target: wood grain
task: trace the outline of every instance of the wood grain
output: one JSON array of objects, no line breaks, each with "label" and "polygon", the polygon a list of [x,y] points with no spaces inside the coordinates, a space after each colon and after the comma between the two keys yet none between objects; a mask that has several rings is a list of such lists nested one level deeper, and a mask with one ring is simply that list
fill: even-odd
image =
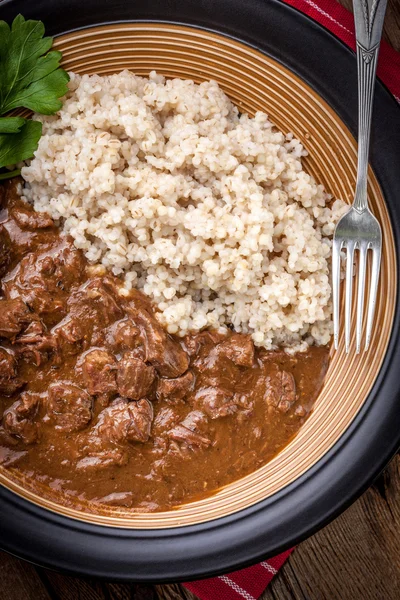
[{"label": "wood grain", "polygon": [[[398,600],[400,596],[400,457],[397,456],[369,490],[339,518],[299,546],[261,597],[262,600]],[[0,600],[195,600],[194,596],[178,584],[153,586],[107,583],[65,576],[30,565],[4,553],[0,553]],[[385,23],[385,38],[396,49],[400,51],[400,0],[389,0],[387,17]],[[351,0],[340,0],[343,5],[351,10]]]},{"label": "wood grain", "polygon": [[0,596],[2,600],[37,600],[50,600],[53,598],[41,580],[40,576],[34,566],[19,560],[3,552],[0,555]]}]

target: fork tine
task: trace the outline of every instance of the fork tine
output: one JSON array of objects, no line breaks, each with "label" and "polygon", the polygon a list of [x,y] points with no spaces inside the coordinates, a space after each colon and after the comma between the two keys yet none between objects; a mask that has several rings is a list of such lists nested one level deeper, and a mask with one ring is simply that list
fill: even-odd
[{"label": "fork tine", "polygon": [[360,245],[359,254],[359,276],[358,280],[357,301],[357,313],[356,336],[356,353],[358,354],[360,350],[362,334],[362,325],[363,317],[364,301],[365,279],[366,267],[366,263],[368,248],[367,244],[364,243]]},{"label": "fork tine", "polygon": [[333,307],[334,335],[334,346],[336,350],[338,349],[339,331],[339,308],[340,286],[340,261],[341,243],[334,239],[332,250],[332,285]]},{"label": "fork tine", "polygon": [[352,299],[353,277],[353,264],[355,243],[352,241],[347,241],[346,266],[346,281],[345,304],[345,347],[346,355],[349,351],[351,331],[351,315]]},{"label": "fork tine", "polygon": [[371,341],[373,321],[375,309],[378,285],[379,281],[379,276],[381,256],[381,249],[380,244],[372,247],[372,260],[371,281],[369,297],[368,302],[367,325],[366,338],[365,351],[367,351]]}]

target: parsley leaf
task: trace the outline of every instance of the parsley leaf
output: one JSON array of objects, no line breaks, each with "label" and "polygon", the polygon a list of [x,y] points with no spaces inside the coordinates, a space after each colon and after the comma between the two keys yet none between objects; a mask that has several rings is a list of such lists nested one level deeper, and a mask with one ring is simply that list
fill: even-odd
[{"label": "parsley leaf", "polygon": [[[32,110],[39,113],[49,115],[53,114],[62,107],[62,101],[58,98],[65,95],[67,91],[68,74],[64,70],[57,68],[61,58],[61,53],[57,52],[50,52],[43,60],[43,64],[39,64],[42,59],[38,60],[38,68],[42,71],[48,70],[49,72],[42,78],[34,81],[26,88],[16,93],[12,99],[8,101],[7,107],[7,111],[14,109],[21,106]],[[57,61],[50,55],[58,55]],[[52,68],[52,62],[58,65]]]},{"label": "parsley leaf", "polygon": [[0,173],[0,180],[3,180],[11,178],[17,176],[21,174],[21,169],[15,169],[11,171],[7,171]]},{"label": "parsley leaf", "polygon": [[25,124],[21,127],[19,132],[15,133],[6,133],[0,135],[0,165],[3,166],[14,164],[31,157],[37,148],[42,131],[42,125],[40,122],[31,120],[26,120]]},{"label": "parsley leaf", "polygon": [[19,132],[21,128],[25,123],[26,119],[19,117],[0,117],[0,133],[15,133]]},{"label": "parsley leaf", "polygon": [[[4,21],[0,21],[0,116],[18,108],[26,108],[41,114],[51,115],[58,111],[62,105],[60,98],[68,92],[69,75],[59,66],[62,56],[60,52],[51,50],[53,38],[44,36],[45,29],[42,21],[26,20],[19,14],[10,26]],[[16,163],[31,157],[36,149],[41,135],[42,125],[38,122],[8,115],[0,119],[0,167]]]}]

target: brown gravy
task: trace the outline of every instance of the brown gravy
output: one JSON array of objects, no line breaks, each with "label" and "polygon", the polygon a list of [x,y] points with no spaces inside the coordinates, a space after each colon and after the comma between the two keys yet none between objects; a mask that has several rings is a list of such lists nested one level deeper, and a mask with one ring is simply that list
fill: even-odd
[{"label": "brown gravy", "polygon": [[138,291],[122,296],[120,281],[108,275],[96,275],[68,237],[62,237],[48,215],[36,213],[20,199],[14,182],[0,188],[0,267],[1,283],[0,314],[0,463],[12,474],[22,474],[29,488],[47,494],[66,506],[85,501],[149,511],[165,510],[205,496],[261,467],[287,445],[305,421],[322,386],[328,363],[328,347],[312,347],[306,352],[290,356],[284,352],[256,349],[248,335],[207,331],[180,338],[168,335],[158,322],[150,301]]}]

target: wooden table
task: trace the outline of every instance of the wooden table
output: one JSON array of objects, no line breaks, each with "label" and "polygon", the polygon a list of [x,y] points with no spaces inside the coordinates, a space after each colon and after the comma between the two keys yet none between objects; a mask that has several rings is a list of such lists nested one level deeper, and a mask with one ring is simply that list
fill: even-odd
[{"label": "wooden table", "polygon": [[[332,523],[300,545],[292,555],[261,597],[262,600],[400,600],[400,456],[397,456],[367,492],[352,506]],[[0,553],[0,600],[195,600],[194,596],[178,584],[153,586],[105,583],[65,576],[32,566],[4,553]],[[385,38],[400,52],[400,0],[389,0],[385,29]],[[351,0],[340,0],[342,4],[351,9]]]}]

